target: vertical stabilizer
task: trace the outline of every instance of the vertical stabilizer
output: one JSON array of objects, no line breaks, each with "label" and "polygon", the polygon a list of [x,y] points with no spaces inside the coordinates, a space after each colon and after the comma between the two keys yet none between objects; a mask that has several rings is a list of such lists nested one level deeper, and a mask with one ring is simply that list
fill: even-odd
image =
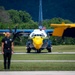
[{"label": "vertical stabilizer", "polygon": [[43,27],[42,26],[43,17],[42,8],[42,0],[39,0],[39,26]]}]

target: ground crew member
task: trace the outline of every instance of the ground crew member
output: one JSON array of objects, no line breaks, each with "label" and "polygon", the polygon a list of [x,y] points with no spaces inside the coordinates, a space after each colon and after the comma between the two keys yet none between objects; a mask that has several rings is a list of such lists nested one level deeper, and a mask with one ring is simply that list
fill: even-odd
[{"label": "ground crew member", "polygon": [[10,37],[10,33],[8,32],[6,32],[6,36],[2,39],[2,52],[4,59],[4,69],[10,69],[11,56],[13,53],[13,41]]}]

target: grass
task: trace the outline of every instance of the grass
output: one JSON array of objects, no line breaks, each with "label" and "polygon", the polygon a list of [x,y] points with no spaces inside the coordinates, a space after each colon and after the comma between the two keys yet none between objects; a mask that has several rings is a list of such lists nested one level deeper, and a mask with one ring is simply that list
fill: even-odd
[{"label": "grass", "polygon": [[56,52],[75,52],[75,45],[59,45],[57,46],[53,46],[53,50],[51,51]]},{"label": "grass", "polygon": [[[75,45],[58,45],[56,46],[52,46],[52,52],[75,52]],[[17,45],[14,49],[15,52],[26,52],[26,47],[24,46],[19,47],[19,45],[17,48]],[[48,52],[46,49],[41,52]],[[32,52],[34,52],[33,49]]]},{"label": "grass", "polygon": [[[53,46],[52,51],[53,52],[75,52],[75,45],[56,45],[58,46]],[[15,46],[14,48],[14,52],[27,52],[26,47],[24,46]],[[48,52],[46,49],[41,52]],[[0,50],[1,52],[1,48],[0,46]],[[33,49],[32,52],[34,52]]]},{"label": "grass", "polygon": [[[35,62],[37,63],[33,62],[26,62],[20,63],[22,62],[15,63],[17,62],[14,63],[13,61],[11,64],[11,71],[75,71],[75,63],[73,62],[60,62],[62,63],[56,62],[58,63],[52,62]],[[51,55],[53,54],[39,54],[36,53],[32,54],[22,54],[18,55],[20,54],[17,55],[13,54],[12,56],[12,60],[75,60],[75,54],[58,54],[60,55],[55,54]],[[52,52],[75,52],[75,46],[73,45],[60,45],[56,46],[53,46]],[[26,50],[24,46],[15,46],[14,51],[17,52],[26,52]],[[1,71],[5,70],[3,68],[3,64],[4,63],[0,62],[0,71]],[[0,60],[4,59],[3,58],[2,54],[1,56],[0,54]],[[47,50],[43,50],[42,52],[47,52]]]},{"label": "grass", "polygon": [[[50,55],[46,54],[23,54],[21,55],[12,55],[12,60],[75,60],[75,54],[70,54],[72,55],[69,54],[65,55],[67,54],[59,55],[52,55],[48,54]],[[1,56],[0,54],[0,60],[4,59],[3,58],[2,54]]]},{"label": "grass", "polygon": [[[11,67],[10,71],[75,71],[75,63],[47,63],[43,62],[45,63],[11,63]],[[1,71],[5,70],[3,68],[3,63],[0,63],[0,71]]]}]

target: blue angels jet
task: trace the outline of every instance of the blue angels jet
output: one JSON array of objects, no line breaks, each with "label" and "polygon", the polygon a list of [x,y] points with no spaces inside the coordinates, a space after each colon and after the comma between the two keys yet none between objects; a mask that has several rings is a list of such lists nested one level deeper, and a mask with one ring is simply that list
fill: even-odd
[{"label": "blue angels jet", "polygon": [[52,36],[65,37],[71,37],[75,38],[75,24],[64,24],[66,23],[58,24],[51,24],[50,26],[54,27],[54,29],[50,29],[42,30],[44,29],[42,23],[43,19],[42,10],[42,0],[38,0],[40,1],[39,8],[39,22],[38,29],[17,29],[17,27],[16,25],[15,29],[12,30],[8,29],[4,30],[6,29],[2,30],[4,29],[0,29],[0,33],[1,35],[6,33],[4,32],[8,32],[12,33],[13,37],[13,40],[15,40],[15,38],[19,38],[19,36],[28,36],[29,37],[27,42],[26,45],[27,49],[27,53],[30,53],[32,49],[36,51],[34,52],[40,53],[42,49],[43,50],[46,49],[49,51],[47,52],[51,52],[51,42],[48,36],[50,36],[52,33]]},{"label": "blue angels jet", "polygon": [[4,29],[0,29],[0,34],[5,34],[5,32],[9,32],[13,34],[13,40],[15,40],[15,38],[20,38],[18,37],[22,35],[23,36],[27,36],[27,34],[29,38],[28,39],[27,44],[26,42],[27,53],[30,53],[31,49],[35,50],[35,52],[39,53],[42,51],[40,50],[47,49],[49,53],[50,51],[51,53],[51,41],[50,41],[48,36],[53,32],[53,29],[48,29],[50,30],[46,29],[48,30],[44,30],[42,23],[43,19],[42,10],[42,0],[38,0],[40,1],[39,4],[39,22],[38,29],[17,29],[17,26],[15,27],[16,28],[11,30],[9,29],[4,30],[6,29],[2,30]]}]

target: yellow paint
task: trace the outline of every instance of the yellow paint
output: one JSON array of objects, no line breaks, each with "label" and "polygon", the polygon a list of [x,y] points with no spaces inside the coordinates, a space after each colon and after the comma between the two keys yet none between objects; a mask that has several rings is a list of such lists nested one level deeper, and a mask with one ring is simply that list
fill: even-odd
[{"label": "yellow paint", "polygon": [[31,40],[33,40],[33,44],[36,49],[40,49],[43,43],[43,38],[39,37],[41,36],[36,36]]},{"label": "yellow paint", "polygon": [[65,24],[64,22],[61,24],[51,24],[52,27],[54,27],[54,30],[52,34],[53,36],[57,36],[61,37],[63,34],[65,29],[67,28],[71,28],[75,27],[75,24]]},{"label": "yellow paint", "polygon": [[51,24],[52,27],[67,27],[68,28],[75,27],[75,24],[67,24],[64,23],[60,24]]},{"label": "yellow paint", "polygon": [[53,36],[57,36],[61,37],[62,36],[64,31],[66,28],[67,27],[61,27],[63,28],[59,27],[58,27],[56,28],[55,28],[52,34]]}]

